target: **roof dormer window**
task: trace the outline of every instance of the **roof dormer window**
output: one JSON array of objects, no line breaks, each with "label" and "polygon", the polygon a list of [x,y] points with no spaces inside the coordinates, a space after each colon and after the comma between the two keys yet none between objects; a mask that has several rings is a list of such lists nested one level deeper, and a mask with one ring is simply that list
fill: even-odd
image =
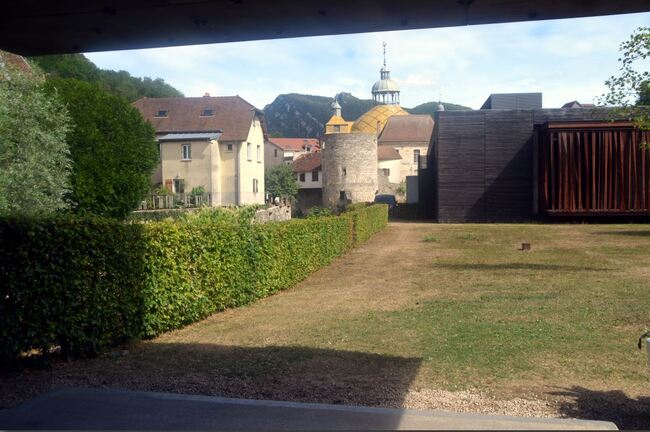
[{"label": "roof dormer window", "polygon": [[166,110],[160,110],[155,113],[154,117],[159,118],[163,118],[168,117],[168,111]]},{"label": "roof dormer window", "polygon": [[214,115],[214,110],[212,109],[204,109],[201,114],[201,117],[213,117]]}]

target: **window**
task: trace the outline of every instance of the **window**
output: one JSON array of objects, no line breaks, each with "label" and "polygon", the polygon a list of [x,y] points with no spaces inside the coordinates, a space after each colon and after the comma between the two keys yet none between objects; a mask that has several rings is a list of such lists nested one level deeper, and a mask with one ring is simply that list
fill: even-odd
[{"label": "window", "polygon": [[226,149],[227,152],[232,152],[233,150],[233,145],[231,144],[227,144]]},{"label": "window", "polygon": [[278,156],[277,149],[274,149],[274,157],[277,157]]},{"label": "window", "polygon": [[252,161],[252,145],[249,141],[249,143],[247,143],[247,159],[248,161]]},{"label": "window", "polygon": [[253,179],[253,193],[258,193],[259,189],[258,181],[257,179]]},{"label": "window", "polygon": [[214,116],[214,110],[212,109],[204,109],[201,114],[201,117],[210,117]]},{"label": "window", "polygon": [[382,174],[387,177],[390,176],[390,169],[386,168],[383,168],[382,170]]},{"label": "window", "polygon": [[311,146],[307,145],[306,147],[305,145],[305,151],[307,152],[311,152]]},{"label": "window", "polygon": [[413,161],[415,164],[419,164],[420,152],[419,148],[413,151]]},{"label": "window", "polygon": [[339,125],[334,125],[333,128],[333,132],[341,132],[341,126]]},{"label": "window", "polygon": [[344,191],[340,191],[340,195],[339,199],[342,200],[346,200],[346,192]]},{"label": "window", "polygon": [[313,182],[317,182],[319,177],[319,173],[317,169],[313,170],[311,174],[312,174],[311,179]]},{"label": "window", "polygon": [[154,115],[154,117],[159,118],[163,118],[168,116],[168,111],[166,110],[158,110]]},{"label": "window", "polygon": [[173,192],[179,194],[180,194],[184,193],[184,179],[174,179],[173,182]]},{"label": "window", "polygon": [[300,182],[305,182],[305,173],[300,173],[299,178]]},{"label": "window", "polygon": [[261,157],[261,146],[259,145],[257,145],[257,162],[260,163],[262,162]]},{"label": "window", "polygon": [[182,147],[182,160],[191,160],[191,144],[183,144]]},{"label": "window", "polygon": [[342,175],[345,176],[347,175],[347,171],[346,168],[342,168]]}]

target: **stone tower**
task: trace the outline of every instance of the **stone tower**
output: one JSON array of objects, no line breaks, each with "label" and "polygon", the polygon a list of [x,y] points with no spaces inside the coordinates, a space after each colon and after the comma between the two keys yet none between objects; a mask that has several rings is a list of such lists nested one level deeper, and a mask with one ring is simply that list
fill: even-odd
[{"label": "stone tower", "polygon": [[322,151],[323,197],[323,206],[333,209],[340,205],[359,202],[372,202],[378,189],[377,135],[373,133],[352,132],[342,134],[338,133],[326,134],[324,138],[324,147]]}]

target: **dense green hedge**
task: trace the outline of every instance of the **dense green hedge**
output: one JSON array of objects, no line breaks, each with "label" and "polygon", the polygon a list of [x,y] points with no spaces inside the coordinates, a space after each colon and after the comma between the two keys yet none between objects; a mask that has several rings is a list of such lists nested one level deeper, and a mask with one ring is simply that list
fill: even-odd
[{"label": "dense green hedge", "polygon": [[67,352],[80,355],[92,353],[138,334],[142,326],[143,308],[143,293],[144,247],[142,227],[101,219],[4,219],[0,224],[0,361],[10,361],[23,351],[34,349],[45,351],[55,345],[59,345]]},{"label": "dense green hedge", "polygon": [[359,208],[357,207],[348,213],[352,217],[354,228],[354,245],[358,245],[366,241],[376,233],[386,226],[388,219],[388,205],[384,204],[374,204],[364,208]]},{"label": "dense green hedge", "polygon": [[4,364],[28,350],[46,351],[57,344],[67,353],[80,356],[94,354],[108,347],[133,338],[148,337],[194,322],[216,311],[245,304],[293,285],[381,229],[386,223],[386,206],[380,205],[355,210],[343,215],[257,225],[199,218],[183,221],[169,221],[142,223],[123,223],[99,218],[11,219],[0,220],[0,325],[0,354]]}]

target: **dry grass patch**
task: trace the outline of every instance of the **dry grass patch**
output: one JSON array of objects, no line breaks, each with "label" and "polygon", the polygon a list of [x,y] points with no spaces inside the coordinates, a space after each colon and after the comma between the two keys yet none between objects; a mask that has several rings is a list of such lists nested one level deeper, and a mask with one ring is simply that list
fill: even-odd
[{"label": "dry grass patch", "polygon": [[[635,348],[636,337],[650,326],[650,298],[647,293],[650,270],[650,227],[646,225],[448,225],[394,223],[359,248],[317,272],[293,288],[247,306],[213,315],[206,320],[133,347],[129,355],[56,365],[52,371],[33,371],[1,378],[3,404],[8,405],[57,385],[96,385],[138,389],[300,401],[442,409],[509,414],[572,416],[613,420],[626,427],[650,426],[650,403],[642,394],[650,382],[645,356]],[[522,241],[533,244],[530,252],[516,250]]]}]

